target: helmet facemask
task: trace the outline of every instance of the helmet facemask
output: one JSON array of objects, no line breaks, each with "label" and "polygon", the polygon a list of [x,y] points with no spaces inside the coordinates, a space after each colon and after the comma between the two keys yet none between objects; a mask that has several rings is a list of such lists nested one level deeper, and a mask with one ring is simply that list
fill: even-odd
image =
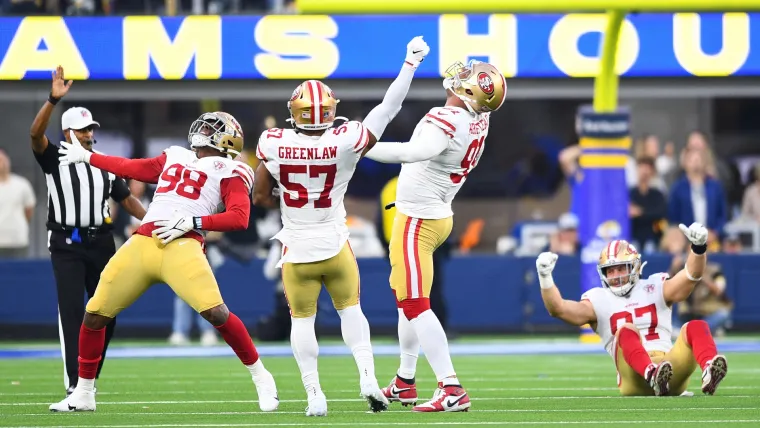
[{"label": "helmet facemask", "polygon": [[503,103],[506,93],[506,81],[501,73],[493,65],[475,60],[470,60],[467,65],[457,62],[448,67],[445,73],[445,78],[443,82],[443,87],[459,98],[471,113],[477,114],[495,111],[499,109]]},{"label": "helmet facemask", "polygon": [[191,124],[190,130],[188,136],[188,141],[191,147],[196,150],[201,147],[210,147],[223,153],[232,159],[238,156],[242,150],[243,146],[243,137],[242,130],[236,120],[229,114],[222,112],[212,112],[203,114]]},{"label": "helmet facemask", "polygon": [[[622,297],[628,296],[640,277],[643,267],[640,255],[633,246],[626,241],[622,240],[616,240],[609,243],[601,253],[597,267],[598,274],[604,286],[617,296]],[[613,267],[625,266],[624,272],[609,278],[608,271]]]}]

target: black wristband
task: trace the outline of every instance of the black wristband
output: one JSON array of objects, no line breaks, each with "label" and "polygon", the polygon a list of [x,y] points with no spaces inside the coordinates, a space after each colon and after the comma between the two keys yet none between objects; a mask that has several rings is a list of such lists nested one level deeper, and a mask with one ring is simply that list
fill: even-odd
[{"label": "black wristband", "polygon": [[707,249],[707,245],[705,244],[701,245],[691,244],[691,250],[694,254],[699,255],[705,254],[705,253]]},{"label": "black wristband", "polygon": [[52,91],[49,95],[48,100],[52,105],[57,105],[57,104],[60,100],[60,98],[57,98],[52,95]]},{"label": "black wristband", "polygon": [[202,221],[201,217],[193,217],[193,221],[194,229],[201,230],[202,230]]}]

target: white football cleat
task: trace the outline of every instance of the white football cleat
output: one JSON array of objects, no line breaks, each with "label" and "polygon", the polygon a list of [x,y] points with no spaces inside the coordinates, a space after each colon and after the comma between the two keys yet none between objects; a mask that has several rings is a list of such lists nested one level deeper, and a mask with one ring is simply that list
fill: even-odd
[{"label": "white football cleat", "polygon": [[183,334],[179,333],[172,333],[168,339],[169,344],[175,346],[186,346],[190,344],[190,341],[188,337]]},{"label": "white football cleat", "polygon": [[724,355],[716,355],[713,359],[709,360],[702,374],[702,393],[709,395],[713,395],[715,392],[719,384],[725,377],[727,373],[727,361]]},{"label": "white football cleat", "polygon": [[275,381],[270,372],[265,370],[260,374],[252,378],[257,391],[259,406],[261,411],[268,412],[276,410],[279,405],[279,400]]},{"label": "white football cleat", "polygon": [[376,413],[387,410],[389,405],[389,401],[383,393],[375,380],[374,384],[368,383],[361,385],[361,396],[367,400],[370,410]]},{"label": "white football cleat", "polygon": [[212,331],[207,331],[202,334],[200,340],[201,346],[206,347],[216,346],[219,342],[219,339],[216,333]]},{"label": "white football cleat", "polygon": [[308,398],[308,405],[306,409],[306,416],[327,416],[327,402],[326,397],[320,389],[312,388],[311,391],[307,390]]},{"label": "white football cleat", "polygon": [[471,402],[467,393],[460,385],[450,385],[444,386],[440,381],[438,387],[434,393],[433,398],[429,401],[413,407],[412,412],[467,412],[471,406]]},{"label": "white football cleat", "polygon": [[49,410],[53,412],[81,412],[90,411],[94,412],[96,409],[95,392],[91,390],[85,390],[81,388],[76,388],[71,394],[61,401],[50,405]]}]

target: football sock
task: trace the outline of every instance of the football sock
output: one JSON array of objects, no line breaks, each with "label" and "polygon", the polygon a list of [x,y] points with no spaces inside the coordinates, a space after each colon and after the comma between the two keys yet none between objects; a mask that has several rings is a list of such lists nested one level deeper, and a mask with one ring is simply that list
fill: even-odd
[{"label": "football sock", "polygon": [[717,353],[717,349],[713,338],[711,335],[708,324],[702,320],[692,320],[686,326],[686,339],[688,344],[692,349],[695,358],[699,365],[703,370],[707,364]]},{"label": "football sock", "polygon": [[359,304],[337,311],[341,319],[341,330],[343,339],[347,346],[350,348],[356,362],[360,375],[361,381],[368,380],[376,383],[374,360],[370,338],[370,328],[367,320],[361,309]]},{"label": "football sock", "polygon": [[80,333],[78,347],[79,376],[78,387],[91,390],[94,386],[94,382],[105,344],[105,328],[95,330],[88,328],[83,323],[80,329]]},{"label": "football sock", "polygon": [[618,335],[618,345],[622,350],[624,359],[629,366],[637,373],[646,379],[647,369],[652,363],[651,359],[642,344],[639,333],[629,328],[623,328]]},{"label": "football sock", "polygon": [[415,329],[405,315],[403,309],[399,309],[398,331],[400,351],[400,366],[397,373],[400,379],[409,384],[414,384],[414,380],[415,376],[420,344]]},{"label": "football sock", "polygon": [[250,366],[257,362],[259,358],[258,353],[246,328],[242,321],[234,314],[231,311],[227,320],[224,324],[215,327],[219,332],[225,341],[233,350],[244,365]]},{"label": "football sock", "polygon": [[423,312],[411,321],[422,349],[435,374],[438,381],[442,381],[447,378],[455,376],[455,372],[453,366],[449,353],[448,343],[445,332],[440,322],[434,313],[428,309]]},{"label": "football sock", "polygon": [[319,353],[319,349],[314,328],[315,320],[316,315],[305,318],[291,318],[292,323],[290,340],[293,353],[299,368],[304,386],[308,394],[312,394],[321,389],[319,381],[317,358]]}]

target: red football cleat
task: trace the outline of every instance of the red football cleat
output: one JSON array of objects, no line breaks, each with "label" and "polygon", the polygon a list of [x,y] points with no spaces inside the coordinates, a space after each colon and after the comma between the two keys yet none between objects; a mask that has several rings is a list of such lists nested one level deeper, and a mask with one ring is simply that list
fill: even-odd
[{"label": "red football cleat", "polygon": [[415,384],[408,384],[400,379],[396,376],[392,380],[389,386],[382,389],[382,392],[388,400],[390,402],[399,402],[406,406],[417,403],[418,397]]},{"label": "red football cleat", "polygon": [[439,382],[438,387],[431,400],[413,408],[413,412],[455,412],[468,411],[471,405],[470,400],[465,390],[459,385],[454,385],[444,386]]}]

